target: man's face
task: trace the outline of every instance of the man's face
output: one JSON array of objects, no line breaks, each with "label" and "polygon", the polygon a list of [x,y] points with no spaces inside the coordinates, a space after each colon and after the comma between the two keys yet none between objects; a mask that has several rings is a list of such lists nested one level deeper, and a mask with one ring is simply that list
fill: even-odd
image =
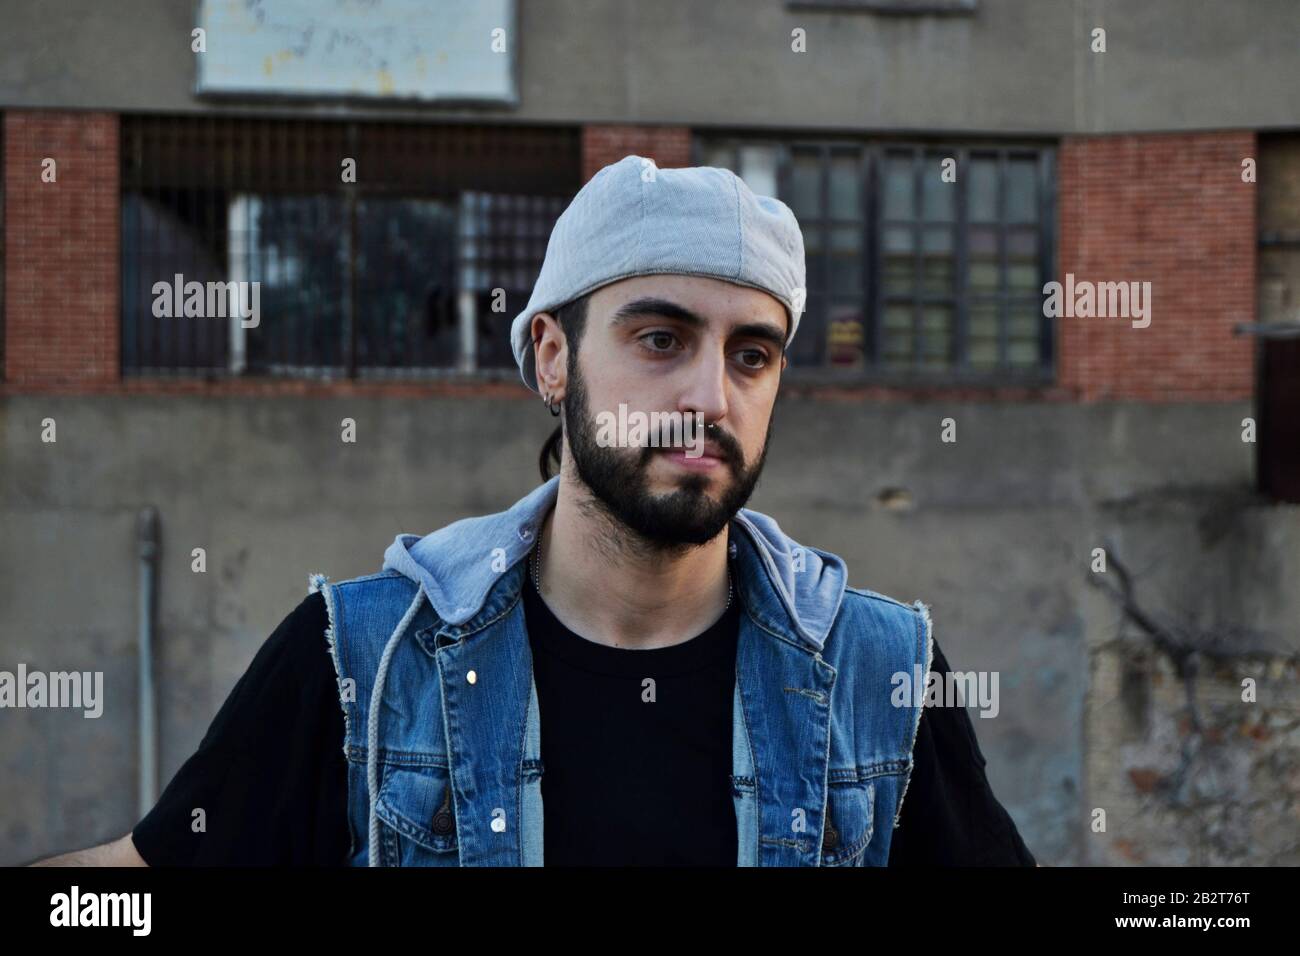
[{"label": "man's face", "polygon": [[[702,544],[714,538],[749,499],[765,462],[780,374],[785,362],[782,347],[789,323],[781,302],[764,292],[705,277],[662,275],[633,277],[604,287],[592,294],[576,365],[567,357],[564,409],[567,444],[576,473],[612,517],[644,538],[662,547]],[[666,448],[673,437],[654,428],[644,447],[608,446],[599,441],[598,417],[604,412],[618,420],[620,403],[626,406],[625,415],[676,412],[696,423],[700,412],[705,429],[696,432],[687,447]],[[704,455],[693,458],[703,441]]]}]

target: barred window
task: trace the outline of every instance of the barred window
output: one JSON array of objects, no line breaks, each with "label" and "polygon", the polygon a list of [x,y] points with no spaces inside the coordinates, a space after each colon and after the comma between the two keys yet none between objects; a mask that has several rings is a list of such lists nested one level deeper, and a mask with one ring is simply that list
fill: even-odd
[{"label": "barred window", "polygon": [[[516,367],[508,340],[509,321],[524,307],[541,264],[552,226],[579,186],[578,136],[571,130],[191,118],[123,118],[122,275],[122,360],[125,373],[143,375],[433,376],[469,372],[509,374]],[[186,314],[191,281],[203,302]],[[343,176],[349,162],[356,176]]]}]

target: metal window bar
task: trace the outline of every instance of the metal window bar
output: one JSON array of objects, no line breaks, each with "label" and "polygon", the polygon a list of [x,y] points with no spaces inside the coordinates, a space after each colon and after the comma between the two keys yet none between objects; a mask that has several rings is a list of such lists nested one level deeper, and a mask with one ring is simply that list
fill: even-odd
[{"label": "metal window bar", "polygon": [[[843,160],[854,172],[857,194],[857,208],[831,208],[828,201],[828,213],[839,230],[847,231],[856,227],[857,269],[860,278],[856,292],[851,294],[836,288],[830,300],[830,309],[849,308],[855,317],[856,331],[854,338],[860,345],[855,359],[849,367],[865,367],[869,356],[867,341],[867,284],[869,280],[869,259],[870,241],[866,203],[866,168],[865,151],[858,146],[831,148],[829,159],[831,164],[828,180],[837,160]],[[828,347],[831,315],[827,314],[827,333],[822,336]]]},{"label": "metal window bar", "polygon": [[955,269],[953,292],[955,299],[952,362],[958,368],[971,368],[969,352],[969,323],[970,319],[968,266],[969,262],[968,204],[968,191],[969,149],[963,147],[956,150],[957,174],[954,219],[953,252]]},{"label": "metal window bar", "polygon": [[[5,273],[6,267],[5,226],[5,175],[0,175],[0,381],[4,381],[6,365],[5,345],[6,335]],[[4,113],[0,111],[0,171],[5,170],[4,134]]]},{"label": "metal window bar", "polygon": [[1008,327],[1009,321],[1007,259],[1007,191],[1008,163],[1005,151],[998,151],[997,158],[996,223],[998,270],[998,367],[1005,369],[1009,366],[1008,351]]},{"label": "metal window bar", "polygon": [[1037,304],[1040,321],[1040,372],[1050,374],[1054,367],[1056,347],[1056,330],[1052,319],[1044,314],[1043,304],[1046,298],[1041,291],[1057,272],[1056,251],[1055,154],[1050,150],[1042,150],[1039,155],[1038,204],[1039,216],[1039,275]]},{"label": "metal window bar", "polygon": [[923,254],[924,232],[922,227],[924,179],[924,162],[923,155],[917,146],[910,150],[913,183],[911,221],[913,264],[911,288],[912,318],[912,330],[910,364],[914,371],[920,366],[924,352],[923,305],[921,298],[921,288],[924,265]]}]

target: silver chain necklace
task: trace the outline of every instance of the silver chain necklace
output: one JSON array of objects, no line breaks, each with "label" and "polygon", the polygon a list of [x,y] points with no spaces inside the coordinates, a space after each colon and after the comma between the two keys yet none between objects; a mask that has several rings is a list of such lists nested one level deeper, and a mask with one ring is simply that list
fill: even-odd
[{"label": "silver chain necklace", "polygon": [[[532,574],[534,585],[539,596],[541,596],[540,584],[539,582],[541,558],[540,553],[540,544],[541,538],[539,534],[537,543],[532,550],[533,561]],[[729,609],[731,603],[733,591],[733,585],[730,570],[730,563],[728,562],[727,574],[728,584],[728,595],[726,603],[724,606],[724,612]]]}]

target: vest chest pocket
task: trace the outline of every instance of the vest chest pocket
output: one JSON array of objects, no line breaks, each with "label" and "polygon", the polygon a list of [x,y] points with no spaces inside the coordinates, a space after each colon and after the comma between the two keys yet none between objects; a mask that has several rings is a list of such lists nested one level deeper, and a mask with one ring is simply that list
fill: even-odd
[{"label": "vest chest pocket", "polygon": [[459,864],[456,824],[448,769],[444,767],[408,767],[386,766],[382,772],[382,780],[376,804],[376,814],[380,822],[380,839],[379,866],[455,866]]},{"label": "vest chest pocket", "polygon": [[874,808],[875,788],[872,782],[833,783],[829,785],[822,845],[821,866],[862,866],[865,858],[865,850],[870,842],[874,828]]}]

